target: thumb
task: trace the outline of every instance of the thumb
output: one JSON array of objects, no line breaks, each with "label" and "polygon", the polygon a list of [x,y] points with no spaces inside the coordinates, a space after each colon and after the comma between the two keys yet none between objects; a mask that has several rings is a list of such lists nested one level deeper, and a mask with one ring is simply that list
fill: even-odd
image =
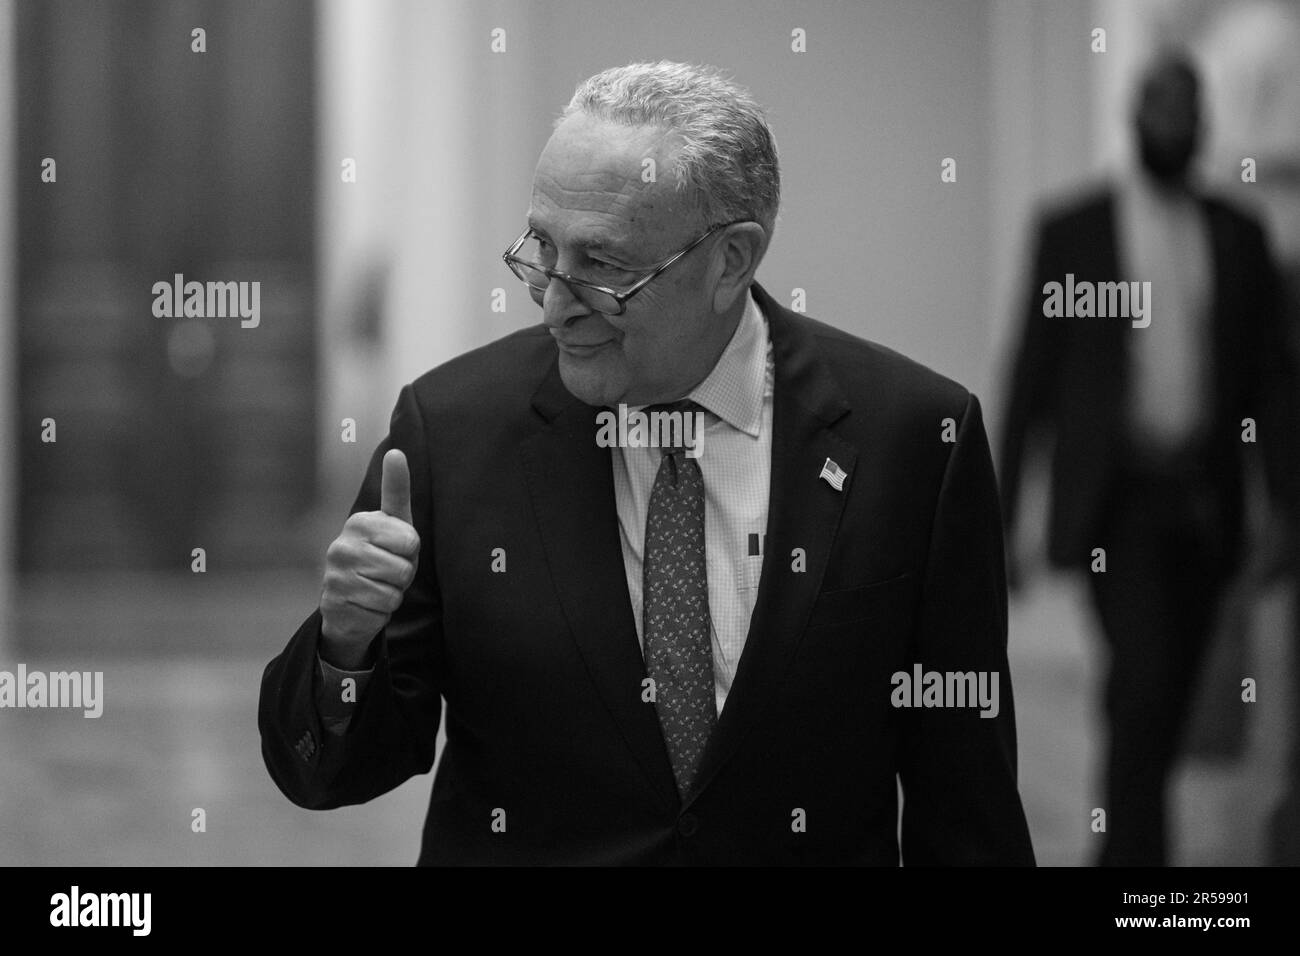
[{"label": "thumb", "polygon": [[413,523],[410,495],[410,476],[404,453],[396,449],[387,451],[382,463],[381,496],[381,511],[385,514],[399,519],[409,524]]}]

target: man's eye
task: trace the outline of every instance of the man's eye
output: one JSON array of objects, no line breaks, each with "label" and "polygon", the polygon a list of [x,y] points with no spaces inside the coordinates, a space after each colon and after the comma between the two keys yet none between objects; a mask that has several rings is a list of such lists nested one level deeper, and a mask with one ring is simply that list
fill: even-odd
[{"label": "man's eye", "polygon": [[591,260],[597,269],[606,276],[624,278],[631,276],[633,271],[624,266],[593,259]]}]

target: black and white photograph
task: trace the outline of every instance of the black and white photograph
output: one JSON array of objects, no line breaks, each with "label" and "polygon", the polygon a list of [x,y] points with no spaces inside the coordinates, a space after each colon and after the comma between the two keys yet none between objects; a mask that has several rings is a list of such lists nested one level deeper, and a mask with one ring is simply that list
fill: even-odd
[{"label": "black and white photograph", "polygon": [[[1146,938],[1157,927],[1233,940],[1265,925],[1250,877],[1300,862],[1300,0],[0,0],[0,805],[0,866],[33,872],[41,891],[1,917],[6,927],[184,939],[199,929],[162,895],[181,886],[288,884],[330,922],[421,886],[410,867],[513,868],[511,895],[569,886],[536,868],[975,868],[993,918],[1021,921],[1044,907],[1010,899],[1090,878],[1092,896],[1055,900],[1056,923]],[[624,903],[709,889],[711,906],[743,904],[751,876],[732,887],[583,879]],[[371,904],[333,896],[338,880],[370,883]],[[422,917],[388,902],[399,925]]]}]

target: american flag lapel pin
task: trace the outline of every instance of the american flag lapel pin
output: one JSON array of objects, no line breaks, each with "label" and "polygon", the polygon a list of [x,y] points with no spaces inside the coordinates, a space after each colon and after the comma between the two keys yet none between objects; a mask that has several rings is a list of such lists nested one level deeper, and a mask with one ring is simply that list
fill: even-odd
[{"label": "american flag lapel pin", "polygon": [[847,474],[836,462],[829,458],[827,458],[821,470],[819,477],[826,480],[835,490],[843,492],[843,484]]}]

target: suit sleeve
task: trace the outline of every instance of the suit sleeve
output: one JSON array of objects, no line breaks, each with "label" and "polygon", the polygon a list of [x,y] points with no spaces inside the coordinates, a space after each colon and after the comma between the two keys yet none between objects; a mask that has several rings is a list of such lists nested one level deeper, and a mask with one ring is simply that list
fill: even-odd
[{"label": "suit sleeve", "polygon": [[1035,865],[1032,846],[1018,791],[1014,708],[1007,655],[1007,600],[1000,507],[979,400],[969,394],[955,443],[951,447],[934,514],[910,664],[920,664],[924,672],[986,673],[992,707],[922,707],[905,710],[899,769],[903,792],[902,855],[904,865]]},{"label": "suit sleeve", "polygon": [[1034,428],[1051,421],[1055,412],[1055,399],[1062,347],[1063,323],[1044,319],[1042,289],[1052,278],[1050,233],[1045,223],[1038,227],[1030,285],[1024,292],[1020,331],[1012,361],[1002,428],[998,462],[1003,517],[1008,537],[1015,526],[1025,453]]},{"label": "suit sleeve", "polygon": [[1245,224],[1246,235],[1242,257],[1249,266],[1249,288],[1244,292],[1252,322],[1242,351],[1252,367],[1241,378],[1247,385],[1243,405],[1237,411],[1237,423],[1248,416],[1258,421],[1257,447],[1268,492],[1274,504],[1294,515],[1300,508],[1300,366],[1292,329],[1288,330],[1284,296],[1279,275],[1264,232],[1257,223],[1250,221]]},{"label": "suit sleeve", "polygon": [[370,646],[374,667],[343,734],[330,733],[323,727],[316,703],[321,620],[318,608],[297,630],[282,653],[268,664],[262,679],[258,718],[264,762],[277,786],[295,804],[312,809],[328,809],[367,801],[432,768],[441,713],[442,635],[441,602],[434,567],[432,488],[427,429],[411,385],[401,390],[386,437],[375,450],[351,512],[379,510],[382,459],[390,448],[403,450],[410,468],[412,517],[421,541],[416,576],[398,609]]},{"label": "suit sleeve", "polygon": [[319,685],[316,694],[317,711],[326,730],[337,736],[342,736],[350,725],[355,707],[363,695],[373,673],[373,668],[355,671],[342,670],[317,657]]}]

